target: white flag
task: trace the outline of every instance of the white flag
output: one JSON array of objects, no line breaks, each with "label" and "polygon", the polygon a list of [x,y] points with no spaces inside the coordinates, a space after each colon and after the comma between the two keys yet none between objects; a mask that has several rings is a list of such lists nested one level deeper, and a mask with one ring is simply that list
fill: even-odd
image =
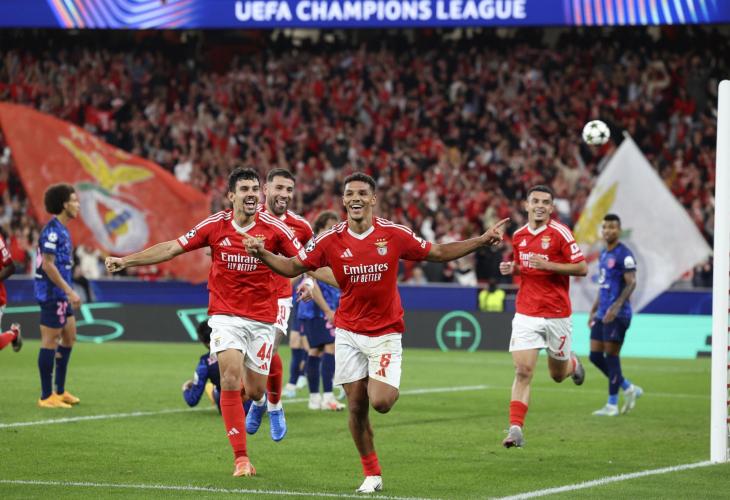
[{"label": "white flag", "polygon": [[631,249],[637,261],[637,288],[630,298],[634,311],[638,311],[667,289],[675,281],[694,266],[704,261],[711,253],[711,249],[683,206],[677,201],[644,156],[634,141],[628,136],[616,151],[597,180],[575,229],[574,234],[584,253],[589,264],[589,272],[586,278],[573,278],[571,285],[571,298],[574,311],[589,311],[597,295],[598,259],[604,246],[600,233],[603,217],[608,213],[616,213],[622,220],[622,232],[621,241]]}]

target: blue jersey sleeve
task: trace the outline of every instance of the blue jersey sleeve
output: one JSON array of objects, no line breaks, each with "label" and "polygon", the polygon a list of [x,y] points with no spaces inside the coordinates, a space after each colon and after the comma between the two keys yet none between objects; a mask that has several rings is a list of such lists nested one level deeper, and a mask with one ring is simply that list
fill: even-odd
[{"label": "blue jersey sleeve", "polygon": [[39,246],[41,253],[45,253],[49,254],[56,255],[58,251],[59,241],[59,233],[52,228],[49,224],[44,228],[39,237]]},{"label": "blue jersey sleeve", "polygon": [[623,258],[621,264],[623,272],[636,272],[636,261],[633,254],[629,248],[624,246]]},{"label": "blue jersey sleeve", "polygon": [[187,404],[192,407],[197,405],[204,391],[206,383],[208,379],[208,364],[207,362],[208,354],[201,357],[195,371],[193,379],[193,384],[190,388],[183,391],[183,396]]}]

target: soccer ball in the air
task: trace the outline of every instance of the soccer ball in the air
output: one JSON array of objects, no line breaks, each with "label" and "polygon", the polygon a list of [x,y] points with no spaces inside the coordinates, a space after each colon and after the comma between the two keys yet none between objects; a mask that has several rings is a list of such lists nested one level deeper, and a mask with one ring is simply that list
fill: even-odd
[{"label": "soccer ball in the air", "polygon": [[593,120],[588,122],[583,129],[582,137],[586,144],[593,146],[599,146],[607,143],[610,137],[610,130],[606,123],[600,120]]}]

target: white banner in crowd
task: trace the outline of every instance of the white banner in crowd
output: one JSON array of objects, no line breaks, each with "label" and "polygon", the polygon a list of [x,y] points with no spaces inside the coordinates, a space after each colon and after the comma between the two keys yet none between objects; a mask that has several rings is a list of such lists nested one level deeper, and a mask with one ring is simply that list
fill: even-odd
[{"label": "white banner in crowd", "polygon": [[627,137],[616,151],[598,178],[575,229],[574,234],[584,253],[589,264],[589,275],[584,278],[573,278],[571,285],[571,299],[575,311],[589,311],[597,295],[598,261],[601,251],[604,247],[600,232],[603,218],[607,213],[615,213],[622,219],[622,240],[634,253],[637,263],[637,288],[633,294],[631,300],[634,311],[639,311],[695,265],[704,261],[711,253],[711,249],[683,206],[678,202],[631,138]]}]

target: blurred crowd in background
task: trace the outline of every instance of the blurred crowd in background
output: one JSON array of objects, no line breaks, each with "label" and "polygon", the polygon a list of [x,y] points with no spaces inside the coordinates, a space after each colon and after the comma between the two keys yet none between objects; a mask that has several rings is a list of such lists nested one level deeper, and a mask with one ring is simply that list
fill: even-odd
[{"label": "blurred crowd in background", "polygon": [[[511,231],[527,222],[520,204],[533,184],[549,184],[556,192],[556,216],[571,227],[577,222],[596,177],[625,132],[630,134],[711,244],[713,235],[716,89],[720,76],[729,74],[730,39],[709,28],[665,28],[585,31],[549,29],[383,32],[379,31],[323,32],[302,38],[276,33],[178,32],[48,33],[41,38],[28,31],[3,32],[0,53],[0,100],[28,105],[77,124],[115,146],[158,163],[181,180],[212,196],[211,212],[225,207],[226,175],[236,166],[256,167],[263,175],[273,167],[286,167],[298,176],[293,209],[311,220],[324,209],[341,210],[341,180],[357,169],[374,176],[379,184],[379,215],[412,227],[425,239],[441,242],[474,236],[502,217],[511,217]],[[47,215],[30,212],[8,148],[0,135],[0,224],[19,270],[32,273],[39,226]],[[452,264],[403,265],[403,282],[454,282],[466,285],[502,280],[497,264],[512,253],[509,243],[498,249],[486,249]],[[612,129],[612,141],[600,148],[587,148],[579,138],[584,123],[599,117]],[[77,275],[91,279],[103,275],[100,252],[81,247]],[[711,263],[706,263],[686,277],[695,286],[711,285]]]}]

